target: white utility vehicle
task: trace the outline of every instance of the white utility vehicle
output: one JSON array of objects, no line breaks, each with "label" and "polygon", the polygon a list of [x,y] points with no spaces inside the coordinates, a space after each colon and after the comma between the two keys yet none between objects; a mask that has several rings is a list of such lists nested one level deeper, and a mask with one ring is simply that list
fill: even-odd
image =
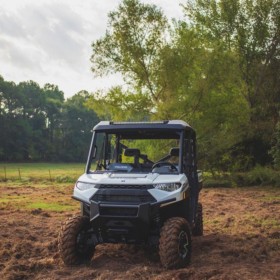
[{"label": "white utility vehicle", "polygon": [[191,235],[203,235],[202,206],[198,199],[202,184],[201,172],[197,172],[195,131],[185,122],[177,120],[150,122],[116,122],[102,121],[94,127],[92,140],[85,172],[78,180],[75,186],[73,197],[81,203],[81,214],[70,218],[62,227],[59,239],[59,250],[64,263],[68,265],[77,264],[91,259],[98,244],[105,243],[117,243],[146,244],[157,247],[162,265],[167,268],[175,268],[187,265],[191,258]]}]

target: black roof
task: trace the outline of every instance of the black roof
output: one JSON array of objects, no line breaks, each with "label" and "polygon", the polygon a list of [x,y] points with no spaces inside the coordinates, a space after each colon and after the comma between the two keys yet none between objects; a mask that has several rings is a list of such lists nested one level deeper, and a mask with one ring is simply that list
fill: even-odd
[{"label": "black roof", "polygon": [[149,131],[153,130],[166,132],[171,131],[175,132],[176,131],[180,131],[185,130],[194,132],[194,131],[190,125],[183,121],[179,120],[169,120],[167,121],[144,122],[121,122],[103,121],[99,122],[93,129],[95,131],[99,131],[116,133],[117,131],[124,132],[134,131],[134,132],[138,130]]},{"label": "black roof", "polygon": [[166,129],[185,130],[183,129],[193,130],[191,126],[185,122],[180,120],[169,120],[165,121],[143,122],[121,122],[103,121],[99,122],[92,130],[96,131],[103,130],[101,131],[109,130],[138,129]]}]

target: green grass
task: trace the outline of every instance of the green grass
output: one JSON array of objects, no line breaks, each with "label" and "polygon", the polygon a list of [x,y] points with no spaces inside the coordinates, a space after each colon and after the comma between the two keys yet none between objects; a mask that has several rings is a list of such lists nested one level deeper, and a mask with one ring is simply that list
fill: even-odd
[{"label": "green grass", "polygon": [[40,209],[44,211],[56,211],[54,212],[70,211],[79,208],[77,202],[71,199],[74,183],[80,175],[84,173],[85,164],[51,163],[7,163],[9,164],[0,163],[0,208],[5,209],[25,209],[27,210]]},{"label": "green grass", "polygon": [[31,210],[35,209],[39,209],[47,211],[52,211],[59,212],[72,210],[77,209],[77,205],[70,205],[70,204],[53,201],[47,202],[43,202],[39,199],[43,199],[41,198],[37,199],[33,197],[13,196],[6,196],[1,198],[0,197],[0,202],[3,207],[11,206],[11,204],[14,208],[21,209],[27,209]]},{"label": "green grass", "polygon": [[85,164],[74,163],[0,163],[0,181],[21,181],[25,182],[32,181],[41,181],[68,182],[75,182],[78,177],[84,172]]},{"label": "green grass", "polygon": [[71,211],[79,208],[79,203],[71,198],[73,191],[73,184],[59,183],[52,183],[44,184],[35,182],[31,182],[27,185],[22,182],[14,181],[16,182],[0,182],[0,210],[9,209],[25,210],[32,211],[30,210],[40,209],[44,211],[52,211],[56,212]]},{"label": "green grass", "polygon": [[280,200],[280,196],[274,196],[270,195],[272,196],[266,196],[262,198],[261,199],[261,200],[268,201],[276,201]]},{"label": "green grass", "polygon": [[4,195],[6,196],[0,197],[0,203],[4,203],[3,204],[11,202],[16,203],[23,202],[25,201],[25,197],[21,196],[10,196]]},{"label": "green grass", "polygon": [[28,209],[39,209],[49,211],[54,211],[59,212],[72,210],[77,209],[77,206],[70,205],[57,203],[49,203],[38,201],[30,203],[25,207]]}]

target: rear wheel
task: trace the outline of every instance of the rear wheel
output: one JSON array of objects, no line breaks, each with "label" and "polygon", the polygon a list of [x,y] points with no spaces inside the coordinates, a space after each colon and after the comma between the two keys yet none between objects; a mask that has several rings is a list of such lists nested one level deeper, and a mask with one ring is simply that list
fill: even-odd
[{"label": "rear wheel", "polygon": [[90,227],[89,218],[85,216],[74,216],[66,221],[64,225],[62,226],[61,231],[59,237],[59,243],[58,241],[60,255],[63,261],[67,265],[72,265],[79,264],[83,262],[89,261],[93,256],[95,247],[90,237],[91,237],[89,231]]},{"label": "rear wheel", "polygon": [[200,203],[198,203],[197,208],[196,218],[195,225],[193,229],[193,232],[192,232],[194,236],[202,236],[203,234],[203,211],[202,204]]},{"label": "rear wheel", "polygon": [[159,253],[161,262],[164,267],[169,269],[183,267],[189,264],[191,259],[191,233],[190,228],[188,222],[184,218],[178,217],[174,217],[167,220],[164,224],[161,230],[159,244]]}]

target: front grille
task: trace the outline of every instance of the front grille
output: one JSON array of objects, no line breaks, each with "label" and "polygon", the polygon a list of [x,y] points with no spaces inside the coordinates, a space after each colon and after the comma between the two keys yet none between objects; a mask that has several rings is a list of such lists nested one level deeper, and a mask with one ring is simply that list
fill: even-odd
[{"label": "front grille", "polygon": [[149,194],[149,193],[133,195],[127,195],[121,194],[123,195],[117,194],[102,194],[96,193],[92,198],[93,201],[98,202],[115,202],[119,203],[120,202],[138,204],[145,203],[149,203],[157,201]]},{"label": "front grille", "polygon": [[129,217],[137,216],[138,210],[138,208],[129,208],[111,207],[100,207],[100,215],[104,216],[108,216]]},{"label": "front grille", "polygon": [[152,189],[153,187],[153,185],[116,185],[104,184],[100,184],[102,185],[97,185],[96,188],[103,189],[132,189],[143,190]]},{"label": "front grille", "polygon": [[92,196],[91,200],[98,203],[116,203],[139,204],[156,202],[155,198],[149,193],[148,189],[152,185],[99,185],[99,190]]}]

